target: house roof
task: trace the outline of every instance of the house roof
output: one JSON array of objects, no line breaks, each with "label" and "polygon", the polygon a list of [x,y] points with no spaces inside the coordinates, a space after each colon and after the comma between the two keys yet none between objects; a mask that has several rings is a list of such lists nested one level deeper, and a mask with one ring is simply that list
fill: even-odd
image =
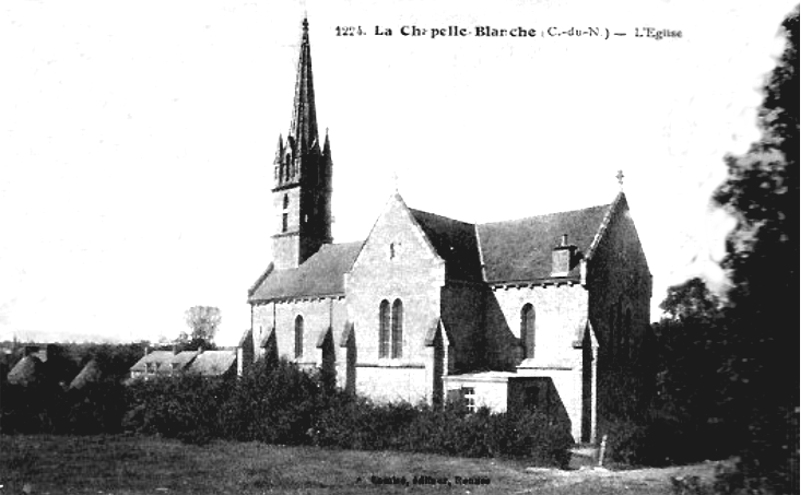
[{"label": "house roof", "polygon": [[130,370],[139,371],[145,371],[148,364],[156,364],[167,365],[171,364],[172,360],[175,355],[172,351],[160,351],[156,350],[151,352],[142,358],[130,368]]},{"label": "house roof", "polygon": [[170,362],[176,371],[184,368],[194,360],[198,356],[199,352],[197,351],[183,351],[174,355]]},{"label": "house roof", "polygon": [[[550,278],[552,265],[552,252],[563,234],[568,235],[568,245],[575,245],[582,253],[587,253],[592,245],[612,205],[608,204],[579,210],[542,215],[523,219],[478,225],[478,229],[487,283],[536,280]],[[578,267],[574,267],[567,277],[579,277]]]},{"label": "house roof", "polygon": [[43,367],[43,363],[33,354],[24,357],[11,369],[7,376],[8,382],[13,385],[28,386],[36,383],[42,379]]},{"label": "house roof", "polygon": [[69,388],[79,390],[88,384],[100,381],[102,377],[102,371],[98,363],[94,358],[86,364],[75,378],[71,382]]},{"label": "house roof", "polygon": [[296,298],[301,297],[327,296],[344,294],[344,275],[351,267],[363,243],[358,241],[353,243],[333,244],[323,245],[321,249],[297,268],[282,270],[275,270],[268,274],[253,291],[248,302],[255,302],[263,300]]},{"label": "house roof", "polygon": [[224,374],[229,371],[236,361],[236,350],[213,350],[211,351],[206,351],[197,356],[188,368],[190,372],[198,373],[204,376],[219,376]]},{"label": "house roof", "polygon": [[475,229],[474,225],[434,214],[409,208],[412,215],[439,256],[445,261],[446,277],[450,279],[473,281],[482,281],[481,263]]}]

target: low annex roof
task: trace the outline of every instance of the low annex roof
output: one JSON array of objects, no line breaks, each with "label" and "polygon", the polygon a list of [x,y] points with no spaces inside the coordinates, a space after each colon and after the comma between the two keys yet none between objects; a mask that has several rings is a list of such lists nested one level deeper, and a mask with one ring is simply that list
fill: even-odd
[{"label": "low annex roof", "polygon": [[362,241],[353,243],[333,244],[323,245],[321,249],[297,268],[282,270],[273,270],[261,279],[254,288],[249,298],[250,303],[266,300],[306,297],[340,295],[344,294],[344,275],[351,267],[363,243]]}]

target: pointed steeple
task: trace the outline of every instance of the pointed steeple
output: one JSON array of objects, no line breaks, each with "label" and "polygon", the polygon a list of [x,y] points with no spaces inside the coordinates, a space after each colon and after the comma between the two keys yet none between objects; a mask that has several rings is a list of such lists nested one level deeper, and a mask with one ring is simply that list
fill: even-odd
[{"label": "pointed steeple", "polygon": [[330,143],[327,132],[323,144],[318,133],[312,71],[308,21],[304,18],[294,97],[293,114],[289,132],[285,138],[279,137],[274,163],[274,182],[272,202],[274,219],[273,252],[275,267],[280,270],[296,268],[320,249],[323,244],[332,242],[331,229],[332,164]]},{"label": "pointed steeple", "polygon": [[319,147],[314,90],[313,85],[312,65],[309,38],[308,21],[304,17],[295,91],[292,123],[290,133],[296,144],[295,152],[300,155]]}]

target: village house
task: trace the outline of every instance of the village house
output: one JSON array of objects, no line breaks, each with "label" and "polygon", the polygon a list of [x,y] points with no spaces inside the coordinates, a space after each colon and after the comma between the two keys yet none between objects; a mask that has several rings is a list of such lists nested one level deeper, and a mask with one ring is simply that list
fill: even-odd
[{"label": "village house", "polygon": [[303,367],[316,367],[335,375],[338,386],[376,400],[439,403],[459,395],[473,409],[484,405],[495,411],[540,408],[568,426],[576,442],[594,442],[599,419],[604,413],[598,402],[624,385],[610,372],[638,359],[650,319],[651,275],[622,189],[609,203],[576,210],[488,224],[473,224],[410,208],[397,190],[388,199],[365,241],[334,244],[331,233],[332,161],[330,137],[318,135],[308,25],[304,19],[291,125],[286,139],[279,137],[274,163],[274,182],[271,194],[272,261],[248,292],[252,323],[242,342],[252,342],[254,359],[283,356]]},{"label": "village house", "polygon": [[205,376],[229,377],[237,374],[237,358],[239,351],[235,349],[209,350],[204,351],[200,348],[195,351],[184,351],[178,352],[171,350],[146,350],[145,355],[130,368],[130,380],[141,379],[145,380],[160,377],[174,376],[184,373],[194,373]]}]

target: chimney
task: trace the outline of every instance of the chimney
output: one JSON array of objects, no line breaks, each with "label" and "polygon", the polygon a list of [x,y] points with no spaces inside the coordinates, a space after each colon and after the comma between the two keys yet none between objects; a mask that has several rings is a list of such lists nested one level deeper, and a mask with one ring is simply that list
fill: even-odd
[{"label": "chimney", "polygon": [[568,275],[574,264],[576,256],[577,246],[568,244],[568,235],[564,233],[561,237],[560,244],[553,249],[552,254],[552,266],[551,277],[564,277]]},{"label": "chimney", "polygon": [[150,347],[149,345],[145,345],[144,348],[144,356],[147,356],[150,352]]}]

